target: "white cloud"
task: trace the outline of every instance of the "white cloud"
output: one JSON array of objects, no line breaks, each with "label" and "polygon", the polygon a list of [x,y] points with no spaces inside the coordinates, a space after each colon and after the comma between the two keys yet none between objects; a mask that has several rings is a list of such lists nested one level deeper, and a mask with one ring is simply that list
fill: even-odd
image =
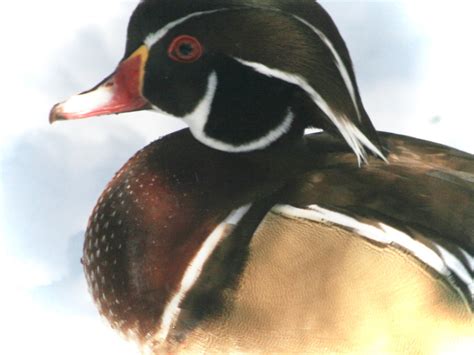
[{"label": "white cloud", "polygon": [[381,130],[409,135],[445,144],[474,153],[474,142],[470,134],[474,129],[474,116],[471,106],[472,83],[474,82],[474,47],[467,44],[472,42],[471,36],[474,30],[474,24],[468,19],[474,9],[474,3],[467,1],[454,1],[448,5],[444,2],[430,1],[378,1],[372,2],[322,1],[338,24],[351,52],[365,105],[376,127]]}]

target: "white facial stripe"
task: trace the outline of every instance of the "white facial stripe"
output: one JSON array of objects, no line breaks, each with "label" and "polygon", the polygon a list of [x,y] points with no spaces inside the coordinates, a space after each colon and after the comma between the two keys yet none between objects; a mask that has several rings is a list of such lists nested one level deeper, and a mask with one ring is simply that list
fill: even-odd
[{"label": "white facial stripe", "polygon": [[[387,162],[386,158],[380,151],[345,115],[336,114],[322,97],[300,76],[269,68],[259,63],[246,61],[234,58],[240,62],[267,76],[278,78],[299,86],[308,93],[313,100],[330,119],[342,135],[356,155],[360,166],[362,161],[367,162],[367,157],[364,146]],[[263,149],[279,138],[288,131],[294,118],[292,113],[286,117],[282,124],[258,140],[241,145],[234,145],[223,142],[208,136],[204,132],[204,127],[208,117],[215,91],[212,87],[212,82],[214,78],[217,86],[217,78],[210,77],[208,85],[208,91],[203,99],[192,113],[183,118],[189,125],[194,136],[203,143],[216,149],[229,152],[245,152],[257,149]],[[318,35],[332,53],[337,67],[351,96],[359,121],[360,113],[355,96],[355,90],[346,67],[330,40],[318,29],[300,17],[291,15],[297,20],[307,26]],[[238,10],[237,8],[221,8],[218,9],[193,13],[169,23],[156,32],[147,36],[144,42],[149,49],[166,35],[170,30],[192,18],[223,11]],[[154,107],[158,112],[165,113],[160,108]],[[207,115],[202,115],[203,111],[207,111]]]},{"label": "white facial stripe", "polygon": [[315,133],[319,133],[323,132],[323,130],[318,128],[306,128],[304,132],[304,135],[310,135]]},{"label": "white facial stripe", "polygon": [[316,33],[323,42],[329,49],[334,57],[335,63],[343,79],[351,97],[358,118],[361,122],[361,117],[359,107],[357,103],[354,87],[348,71],[341,58],[339,54],[332,43],[323,32],[318,29],[305,20],[293,14],[293,17],[310,28],[310,29]]},{"label": "white facial stripe", "polygon": [[[355,90],[351,79],[347,69],[342,60],[339,54],[332,43],[322,31],[315,27],[305,20],[295,15],[291,16],[308,27],[317,34],[317,35],[329,49],[334,57],[335,63],[342,77],[349,92],[359,120],[361,120],[360,112],[355,95]],[[148,48],[150,48],[166,35],[174,27],[187,21],[188,19],[218,12],[233,10],[239,10],[236,8],[220,8],[220,9],[198,12],[193,13],[169,23],[154,33],[147,36],[144,42]],[[267,10],[281,12],[273,9],[269,9]]]},{"label": "white facial stripe", "polygon": [[179,289],[167,304],[165,308],[162,316],[160,329],[155,336],[155,340],[161,342],[165,341],[171,328],[178,318],[180,311],[179,305],[189,291],[195,284],[201,273],[205,263],[212,254],[218,245],[227,235],[225,232],[229,223],[237,224],[241,220],[251,207],[251,203],[232,211],[213,231],[204,242],[190,263],[183,276]]},{"label": "white facial stripe", "polygon": [[150,48],[166,35],[169,31],[180,24],[181,24],[192,18],[201,16],[218,12],[227,11],[232,9],[229,8],[222,8],[218,9],[192,13],[186,16],[171,22],[166,25],[154,33],[147,36],[144,42],[147,47]]},{"label": "white facial stripe", "polygon": [[252,68],[256,71],[262,74],[270,77],[274,77],[287,82],[298,86],[306,92],[320,109],[327,115],[342,135],[357,157],[360,166],[361,161],[367,161],[367,158],[364,146],[384,160],[387,161],[383,154],[380,151],[345,115],[334,112],[328,104],[301,76],[284,72],[277,69],[270,68],[260,63],[243,60],[238,58],[233,58],[242,64]]},{"label": "white facial stripe", "polygon": [[210,113],[212,104],[215,94],[217,87],[218,80],[216,72],[212,72],[209,76],[208,81],[206,92],[204,96],[191,113],[184,115],[186,116],[178,117],[173,115],[163,110],[158,107],[153,105],[154,110],[160,113],[185,121],[189,125],[194,136],[197,131],[203,131],[208,117]]},{"label": "white facial stripe", "polygon": [[[382,223],[378,223],[379,227],[361,222],[349,216],[336,212],[325,209],[317,205],[310,205],[306,209],[298,208],[288,205],[277,205],[271,211],[282,215],[325,223],[335,224],[353,230],[362,237],[382,244],[398,246],[408,251],[415,257],[446,278],[446,279],[469,305],[474,298],[474,279],[467,271],[461,262],[452,254],[448,252],[437,244],[437,249],[441,251],[441,256],[432,249],[424,244],[417,241],[407,234]],[[451,278],[452,273],[456,274],[463,283],[465,283],[471,294],[471,299],[467,301],[465,295]]]},{"label": "white facial stripe", "polygon": [[198,104],[193,112],[181,118],[188,124],[188,125],[195,138],[207,145],[203,138],[205,139],[205,135],[204,130],[206,123],[210,114],[211,109],[218,83],[218,78],[216,72],[212,72],[209,77],[208,80],[206,92],[204,96]]}]

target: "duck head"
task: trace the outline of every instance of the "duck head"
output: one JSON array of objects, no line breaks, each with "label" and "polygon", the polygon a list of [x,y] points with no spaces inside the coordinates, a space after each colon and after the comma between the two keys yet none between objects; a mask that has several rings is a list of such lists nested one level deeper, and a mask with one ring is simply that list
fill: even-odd
[{"label": "duck head", "polygon": [[92,89],[56,105],[51,112],[50,121],[77,119],[108,114],[150,109],[180,118],[188,124],[195,138],[209,147],[228,152],[246,152],[264,149],[278,142],[301,138],[306,127],[317,127],[336,132],[344,138],[360,161],[366,159],[366,149],[382,158],[377,136],[361,101],[347,48],[328,14],[314,1],[198,1],[144,0],[138,6],[130,20],[125,54],[114,73]]}]

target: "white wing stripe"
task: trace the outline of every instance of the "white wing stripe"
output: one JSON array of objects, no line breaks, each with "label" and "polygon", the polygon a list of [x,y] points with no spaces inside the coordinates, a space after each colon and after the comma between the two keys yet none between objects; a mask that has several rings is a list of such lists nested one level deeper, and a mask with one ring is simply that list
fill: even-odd
[{"label": "white wing stripe", "polygon": [[439,251],[443,259],[448,267],[465,283],[469,285],[470,282],[472,282],[472,278],[466,268],[460,260],[446,249],[440,245],[436,245],[436,247]]},{"label": "white wing stripe", "polygon": [[165,341],[171,328],[178,318],[180,311],[179,307],[181,302],[199,278],[205,263],[218,245],[226,236],[225,231],[227,226],[231,221],[234,225],[239,222],[251,207],[251,203],[233,211],[227,216],[225,220],[220,223],[206,239],[190,263],[183,276],[179,289],[166,305],[162,315],[160,328],[154,337],[156,341],[161,342]]},{"label": "white wing stripe", "polygon": [[463,255],[467,260],[468,264],[469,267],[471,272],[474,272],[474,255],[467,254],[469,253],[460,247],[459,249]]},{"label": "white wing stripe", "polygon": [[[400,247],[408,251],[415,257],[446,278],[464,299],[465,294],[452,279],[452,274],[456,275],[463,284],[464,282],[470,293],[469,305],[474,299],[474,279],[467,270],[465,266],[456,256],[449,252],[444,248],[436,244],[439,254],[428,246],[414,239],[407,234],[383,223],[378,223],[378,227],[370,224],[363,223],[352,217],[333,211],[325,209],[317,205],[311,205],[304,209],[288,205],[277,205],[271,211],[291,217],[305,219],[325,223],[330,223],[338,225],[342,227],[351,229],[366,239],[381,243]],[[469,261],[473,261],[473,257],[463,250],[463,253]]]}]

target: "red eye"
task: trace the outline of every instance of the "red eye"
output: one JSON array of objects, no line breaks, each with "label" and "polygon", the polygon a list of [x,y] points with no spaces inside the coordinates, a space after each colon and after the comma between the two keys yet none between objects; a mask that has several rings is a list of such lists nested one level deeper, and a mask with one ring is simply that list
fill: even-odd
[{"label": "red eye", "polygon": [[170,58],[178,62],[189,63],[193,62],[197,60],[201,57],[203,51],[200,42],[195,38],[191,36],[186,35],[182,35],[175,38],[170,45],[168,49],[168,54]]}]

